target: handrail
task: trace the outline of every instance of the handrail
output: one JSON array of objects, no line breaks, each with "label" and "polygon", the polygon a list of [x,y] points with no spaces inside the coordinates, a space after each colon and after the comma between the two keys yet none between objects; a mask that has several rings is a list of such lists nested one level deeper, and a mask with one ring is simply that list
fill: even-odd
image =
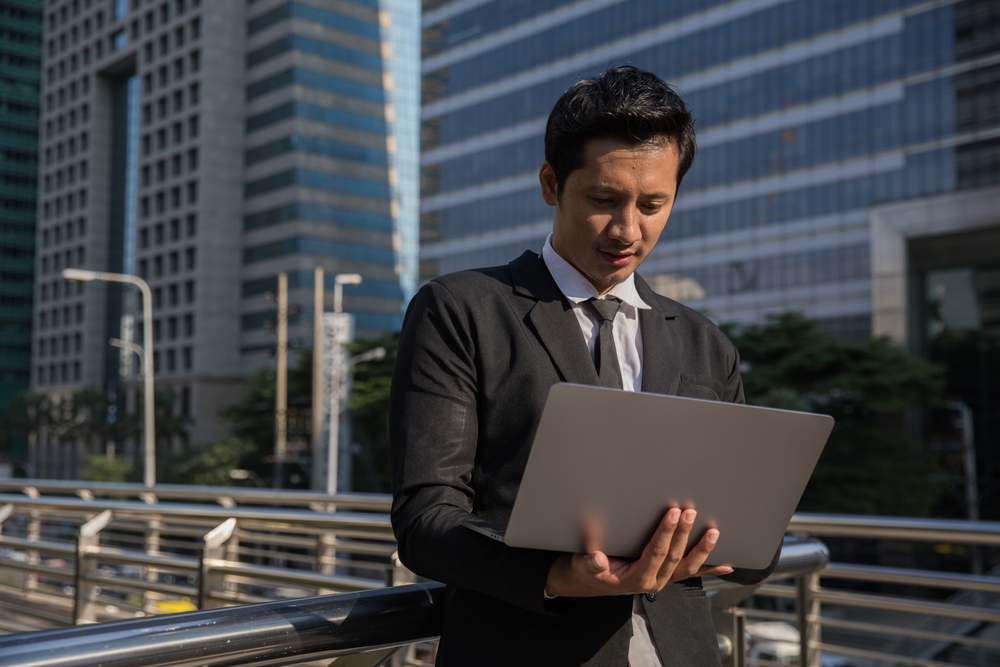
[{"label": "handrail", "polygon": [[955,543],[1000,546],[1000,522],[953,519],[939,519],[801,513],[796,513],[792,518],[788,528],[789,533],[801,533],[819,537],[843,537],[925,541],[935,541],[946,540],[950,543]]},{"label": "handrail", "polygon": [[270,505],[296,505],[333,504],[358,510],[388,512],[391,505],[391,496],[387,494],[353,493],[339,493],[331,496],[323,492],[300,490],[282,490],[228,486],[207,486],[159,484],[151,488],[137,483],[86,482],[66,480],[30,479],[0,479],[0,492],[21,494],[23,489],[32,488],[43,494],[58,493],[77,495],[81,492],[88,492],[94,496],[128,496],[138,499],[147,498],[149,493],[158,500],[167,499],[192,501],[201,500],[215,501],[218,497],[228,497],[239,503],[246,503]]},{"label": "handrail", "polygon": [[111,510],[117,515],[124,516],[132,515],[149,516],[169,515],[173,518],[182,517],[221,521],[234,517],[241,522],[260,522],[272,525],[280,524],[318,526],[334,529],[346,529],[359,528],[391,537],[392,531],[387,516],[380,514],[353,512],[305,512],[301,510],[248,506],[227,508],[217,505],[174,503],[148,504],[115,500],[85,500],[67,497],[31,497],[0,493],[0,505],[11,503],[22,509],[38,509],[45,508],[89,512]]},{"label": "handrail", "polygon": [[247,664],[287,665],[352,653],[371,648],[405,645],[440,635],[439,606],[445,586],[431,583],[217,609],[19,634],[0,637],[0,667],[83,667],[100,664],[106,667],[153,667],[166,664],[172,667]]},{"label": "handrail", "polygon": [[[19,634],[0,637],[0,667],[82,667],[99,663],[106,667],[205,667],[246,664],[287,665],[380,648],[401,646],[439,636],[444,584],[424,583],[366,591],[239,606]],[[822,543],[812,540],[788,542],[787,556],[784,551],[774,577],[799,576],[813,572],[825,566],[827,551]]]}]

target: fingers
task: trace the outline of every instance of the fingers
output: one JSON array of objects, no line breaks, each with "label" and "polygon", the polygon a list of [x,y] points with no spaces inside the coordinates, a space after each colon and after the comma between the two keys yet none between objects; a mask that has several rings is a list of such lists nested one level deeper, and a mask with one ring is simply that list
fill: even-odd
[{"label": "fingers", "polygon": [[682,561],[680,561],[668,577],[670,582],[677,581],[697,576],[703,576],[716,573],[707,571],[711,569],[719,569],[719,574],[727,574],[733,570],[727,566],[710,567],[706,568],[704,564],[717,543],[719,536],[719,531],[714,528],[710,528],[701,539]]},{"label": "fingers", "polygon": [[692,509],[682,511],[678,510],[679,514],[679,519],[674,530],[667,555],[660,564],[657,574],[658,584],[661,587],[671,580],[673,572],[685,561],[685,552],[687,548],[688,539],[697,515],[696,511]]},{"label": "fingers", "polygon": [[694,576],[702,577],[707,576],[719,576],[729,574],[733,572],[733,568],[730,566],[702,566]]}]

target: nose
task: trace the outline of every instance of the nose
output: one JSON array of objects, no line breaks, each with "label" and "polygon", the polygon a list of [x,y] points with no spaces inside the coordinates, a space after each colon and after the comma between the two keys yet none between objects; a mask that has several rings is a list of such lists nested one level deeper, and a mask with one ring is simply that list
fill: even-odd
[{"label": "nose", "polygon": [[608,237],[624,246],[629,246],[641,240],[642,234],[640,223],[641,215],[633,202],[625,204],[617,210],[608,231]]}]

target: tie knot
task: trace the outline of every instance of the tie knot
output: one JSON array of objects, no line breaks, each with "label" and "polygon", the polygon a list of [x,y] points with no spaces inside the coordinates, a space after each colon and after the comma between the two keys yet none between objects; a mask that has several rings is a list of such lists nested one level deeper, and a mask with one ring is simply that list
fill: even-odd
[{"label": "tie knot", "polygon": [[621,302],[617,297],[610,296],[604,299],[594,298],[589,299],[585,302],[599,320],[604,321],[613,321],[615,316],[620,308]]}]

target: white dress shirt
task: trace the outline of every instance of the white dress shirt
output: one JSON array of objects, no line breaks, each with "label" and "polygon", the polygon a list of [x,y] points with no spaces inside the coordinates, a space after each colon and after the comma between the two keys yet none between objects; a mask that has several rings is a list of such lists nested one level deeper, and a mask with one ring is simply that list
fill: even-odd
[{"label": "white dress shirt", "polygon": [[[651,308],[641,298],[635,290],[634,273],[624,281],[614,286],[605,294],[619,298],[622,304],[613,321],[615,343],[624,389],[630,391],[640,391],[642,379],[642,338],[639,323],[639,310]],[[599,322],[584,302],[599,295],[597,290],[580,272],[554,250],[550,233],[542,250],[542,258],[559,289],[571,304],[592,357],[599,328]],[[632,617],[633,635],[630,642],[628,663],[630,667],[663,667],[652,638],[649,622],[639,596],[635,595],[633,599],[633,612]]]}]

